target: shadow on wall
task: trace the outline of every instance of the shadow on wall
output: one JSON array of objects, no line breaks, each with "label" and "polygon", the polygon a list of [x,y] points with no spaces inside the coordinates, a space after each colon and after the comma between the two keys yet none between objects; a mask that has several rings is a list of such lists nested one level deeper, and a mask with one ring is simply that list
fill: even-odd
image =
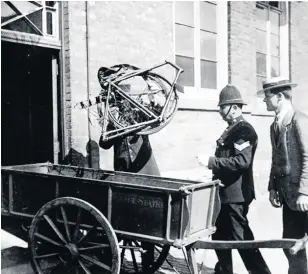
[{"label": "shadow on wall", "polygon": [[89,140],[86,145],[86,151],[87,155],[85,157],[83,154],[72,148],[70,149],[68,153],[60,164],[77,166],[83,167],[87,167],[91,168],[98,169],[100,168],[99,149],[98,143],[92,140]]}]

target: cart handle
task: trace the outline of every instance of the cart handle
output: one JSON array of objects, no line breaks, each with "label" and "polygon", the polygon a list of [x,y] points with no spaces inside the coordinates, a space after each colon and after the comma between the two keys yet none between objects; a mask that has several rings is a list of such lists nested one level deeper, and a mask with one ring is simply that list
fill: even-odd
[{"label": "cart handle", "polygon": [[299,250],[304,249],[308,241],[308,235],[301,239],[283,239],[261,240],[256,240],[234,241],[228,241],[208,240],[204,240],[196,241],[193,247],[199,249],[249,249],[272,248],[277,248],[288,249],[291,255],[295,255]]},{"label": "cart handle", "polygon": [[194,189],[199,188],[210,186],[216,185],[221,186],[223,186],[220,180],[213,180],[215,181],[208,182],[198,183],[180,187],[179,190],[180,192],[184,192],[186,194],[191,194],[191,193]]},{"label": "cart handle", "polygon": [[303,238],[298,240],[297,240],[295,244],[290,248],[290,254],[293,255],[297,254],[297,252],[303,249],[305,249],[305,247],[308,242],[308,235]]}]

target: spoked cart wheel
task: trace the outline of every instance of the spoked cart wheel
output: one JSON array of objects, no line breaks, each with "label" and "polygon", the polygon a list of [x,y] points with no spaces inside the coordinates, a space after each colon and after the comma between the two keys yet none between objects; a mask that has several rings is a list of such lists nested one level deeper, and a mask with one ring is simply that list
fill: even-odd
[{"label": "spoked cart wheel", "polygon": [[108,221],[100,211],[90,204],[82,200],[70,197],[63,197],[51,201],[44,205],[38,212],[34,218],[30,227],[28,240],[31,259],[31,263],[35,273],[40,274],[84,274],[105,273],[118,274],[120,271],[120,252],[116,236],[111,226]]},{"label": "spoked cart wheel", "polygon": [[166,259],[170,250],[170,246],[166,245],[155,244],[146,242],[142,242],[135,240],[128,239],[124,239],[120,242],[121,254],[121,274],[136,273],[143,273],[150,274],[154,273],[162,266]]}]

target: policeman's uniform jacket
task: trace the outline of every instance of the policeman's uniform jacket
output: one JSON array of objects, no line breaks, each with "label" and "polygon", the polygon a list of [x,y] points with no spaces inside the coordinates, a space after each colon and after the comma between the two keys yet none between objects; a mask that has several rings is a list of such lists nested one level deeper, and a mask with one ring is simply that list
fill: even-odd
[{"label": "policeman's uniform jacket", "polygon": [[139,173],[159,176],[160,174],[155,158],[152,151],[148,136],[144,135],[134,135],[132,136],[120,137],[112,139],[108,141],[102,141],[102,138],[100,138],[99,145],[104,149],[108,149],[114,146],[114,170],[118,171],[122,171],[135,173]]},{"label": "policeman's uniform jacket", "polygon": [[274,123],[271,126],[270,131],[272,147],[272,163],[268,190],[274,190],[278,191],[283,201],[293,210],[297,210],[296,203],[299,194],[308,195],[308,116],[291,108],[287,113],[283,119],[281,129],[279,132],[275,132]]},{"label": "policeman's uniform jacket", "polygon": [[253,161],[255,152],[257,147],[258,137],[253,127],[241,116],[232,122],[217,141],[217,146],[215,156],[209,158],[208,166],[213,172],[213,179],[220,179],[224,187],[220,188],[220,197],[222,203],[232,203],[251,202],[255,197],[253,174]]}]

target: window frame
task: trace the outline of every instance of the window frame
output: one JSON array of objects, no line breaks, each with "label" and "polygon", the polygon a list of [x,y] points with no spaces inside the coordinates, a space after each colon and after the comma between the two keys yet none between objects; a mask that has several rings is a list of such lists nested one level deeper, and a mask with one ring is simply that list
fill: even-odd
[{"label": "window frame", "polygon": [[[34,29],[37,34],[27,33],[29,32],[23,32],[16,30],[11,30],[5,29],[2,27],[24,17],[27,22],[28,22],[27,16],[33,13],[24,13],[18,10],[18,9],[14,4],[9,1],[9,5],[19,11],[20,15],[8,20],[4,21],[1,25],[1,39],[5,41],[22,43],[25,44],[37,45],[46,46],[52,48],[61,49],[60,32],[60,25],[61,25],[59,13],[62,8],[62,3],[59,1],[54,1],[55,5],[52,7],[46,5],[46,1],[43,1],[40,3],[36,1],[27,1],[39,7],[34,11],[36,12],[42,9],[42,32],[37,28],[33,22],[28,23],[30,27]],[[47,34],[47,12],[52,13],[52,34]]]},{"label": "window frame", "polygon": [[[279,8],[271,7],[272,10],[275,10],[275,12],[280,12],[281,19],[280,17],[281,22],[279,28],[279,49],[280,67],[279,65],[280,73],[280,77],[286,78],[290,78],[290,61],[289,44],[290,40],[289,31],[289,10],[290,2],[285,1],[281,1],[279,4]],[[263,101],[257,98],[256,97],[252,111],[252,115],[259,115],[264,116],[262,115],[268,116],[269,114]],[[270,5],[264,2],[257,1],[255,7],[256,9],[261,8],[269,8]],[[256,68],[256,90],[259,90],[257,79],[258,76],[257,71],[257,65]],[[271,77],[271,67],[266,71],[269,75],[267,75],[265,79]],[[267,30],[267,35],[270,37],[266,40],[270,39],[271,32]],[[271,50],[270,46],[267,45],[267,52]],[[257,61],[257,49],[255,58]],[[268,61],[266,66],[269,67]],[[257,27],[255,27],[256,32]]]},{"label": "window frame", "polygon": [[[201,88],[201,58],[201,49],[200,42],[201,44],[200,35],[201,31],[200,22],[200,1],[191,1],[195,4],[193,5],[194,15],[194,79],[195,85],[192,87],[184,86],[184,94],[180,94],[179,107],[181,109],[218,110],[217,105],[220,90],[228,83],[228,5],[227,1],[219,1],[215,2],[216,6],[216,74],[217,80],[216,89]],[[175,1],[173,1],[173,36],[174,45],[173,49],[174,63],[176,58],[175,29],[176,22],[175,17]],[[210,2],[209,0],[204,2]]]},{"label": "window frame", "polygon": [[[266,10],[267,12],[267,17],[268,19],[266,23],[266,53],[262,52],[260,52],[256,50],[256,61],[257,59],[257,54],[265,54],[266,58],[266,68],[265,75],[261,74],[256,71],[256,76],[268,79],[275,76],[272,76],[272,57],[278,57],[279,59],[279,77],[281,74],[281,51],[280,44],[281,46],[280,27],[280,22],[279,25],[279,35],[273,34],[279,37],[279,50],[278,55],[274,55],[272,52],[272,41],[271,37],[272,33],[272,23],[270,19],[271,11],[272,11],[278,14],[281,21],[282,11],[282,10],[280,2],[278,2],[279,4],[279,8],[274,7],[269,4],[269,3],[262,1],[256,3],[256,8],[259,9]],[[256,30],[265,31],[261,29],[260,29],[256,26]]]}]

